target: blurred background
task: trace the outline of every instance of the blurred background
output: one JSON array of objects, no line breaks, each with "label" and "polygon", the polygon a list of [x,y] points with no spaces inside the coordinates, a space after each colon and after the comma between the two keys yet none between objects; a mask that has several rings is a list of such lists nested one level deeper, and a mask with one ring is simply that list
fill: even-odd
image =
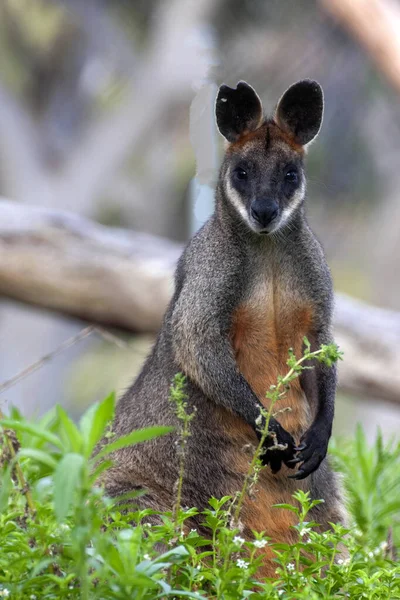
[{"label": "blurred background", "polygon": [[[400,129],[400,64],[394,65],[390,55],[379,51],[382,39],[400,53],[400,6],[387,0],[195,0],[2,0],[0,4],[0,195],[27,208],[35,206],[74,212],[111,227],[121,227],[184,242],[212,210],[212,193],[223,144],[215,130],[212,113],[216,87],[223,82],[233,87],[242,78],[254,86],[263,100],[265,110],[270,112],[285,89],[299,78],[316,78],[323,86],[326,104],[323,128],[308,157],[308,213],[311,224],[325,247],[336,289],[374,305],[400,311],[399,249]],[[56,403],[63,403],[77,416],[89,405],[114,389],[119,392],[134,378],[153,339],[151,333],[129,334],[119,330],[122,345],[95,335],[83,339],[7,390],[0,398],[2,406],[17,405],[27,415],[41,414]],[[0,382],[4,382],[81,330],[84,322],[18,302],[0,296]],[[360,420],[371,437],[379,424],[387,432],[395,432],[400,424],[400,411],[395,405],[372,395],[368,399],[340,394],[335,430],[350,433]],[[204,157],[195,146],[199,132],[210,150]],[[382,16],[383,29],[373,11]]]}]

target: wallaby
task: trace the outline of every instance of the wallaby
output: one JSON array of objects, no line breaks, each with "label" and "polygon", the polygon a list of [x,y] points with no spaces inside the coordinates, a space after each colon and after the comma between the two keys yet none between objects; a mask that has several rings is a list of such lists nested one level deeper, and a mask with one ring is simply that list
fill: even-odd
[{"label": "wallaby", "polygon": [[[185,375],[189,409],[197,407],[186,449],[182,504],[204,510],[211,496],[234,495],[242,486],[250,459],[244,448],[257,443],[261,405],[267,408],[266,391],[286,372],[289,347],[300,358],[305,335],[310,340],[312,350],[332,341],[331,325],[333,298],[331,277],[320,245],[307,224],[304,208],[306,185],[303,162],[306,147],[319,133],[323,115],[323,92],[317,81],[303,80],[291,86],[282,96],[272,118],[264,118],[260,98],[249,84],[240,81],[235,89],[221,85],[216,101],[216,120],[220,132],[228,142],[216,189],[216,207],[213,215],[187,245],[176,270],[175,291],[156,342],[138,378],[118,403],[113,429],[117,436],[145,426],[177,424],[169,398],[171,382],[178,371]],[[313,509],[312,518],[326,529],[329,522],[346,522],[339,482],[325,459],[333,422],[336,381],[335,369],[318,364],[294,382],[283,401],[291,410],[271,419],[270,427],[285,450],[268,450],[272,437],[267,438],[264,462],[255,497],[246,499],[241,516],[244,535],[250,537],[253,530],[263,531],[275,541],[291,543],[296,538],[293,513],[272,506],[277,503],[291,502],[296,489],[309,490],[312,498],[326,501]],[[119,451],[104,479],[107,492],[113,497],[139,488],[147,492],[136,501],[140,508],[171,510],[175,499],[174,489],[178,476],[179,459],[173,433],[166,436]],[[266,556],[264,574],[274,576],[274,565]]]}]

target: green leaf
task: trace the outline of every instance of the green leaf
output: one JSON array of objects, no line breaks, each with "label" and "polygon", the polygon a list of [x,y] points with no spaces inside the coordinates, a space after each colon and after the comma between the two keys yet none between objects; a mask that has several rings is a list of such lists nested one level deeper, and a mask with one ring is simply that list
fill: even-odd
[{"label": "green leaf", "polygon": [[21,448],[18,453],[18,458],[20,457],[29,458],[37,462],[39,462],[47,466],[54,471],[56,468],[58,463],[50,454],[44,451],[32,448]]},{"label": "green leaf", "polygon": [[91,473],[90,476],[90,481],[91,485],[95,485],[96,482],[98,478],[101,474],[102,473],[107,470],[111,467],[113,466],[113,462],[109,460],[110,461],[104,461],[98,464]]},{"label": "green leaf", "polygon": [[47,429],[52,430],[57,421],[57,412],[56,407],[53,407],[42,416],[38,422],[38,424],[42,429],[49,430]]},{"label": "green leaf", "polygon": [[0,421],[0,425],[5,428],[9,428],[18,431],[29,433],[34,436],[36,436],[45,441],[55,446],[61,450],[63,450],[63,445],[59,438],[55,435],[37,425],[30,423],[26,421],[20,421],[8,419],[4,419]]},{"label": "green leaf", "polygon": [[57,416],[61,425],[62,430],[66,437],[69,443],[71,451],[78,453],[81,453],[82,450],[83,440],[82,436],[79,430],[73,421],[69,417],[65,410],[59,405],[57,405]]},{"label": "green leaf", "polygon": [[99,404],[96,404],[89,408],[82,417],[80,421],[80,429],[83,436],[85,451],[85,456],[89,458],[95,446],[101,439],[106,427],[112,419],[114,413],[115,399],[115,393],[111,393],[106,399]]},{"label": "green leaf", "polygon": [[61,522],[65,519],[68,514],[69,509],[73,501],[76,490],[81,486],[83,469],[85,464],[85,459],[82,455],[74,453],[67,453],[59,463],[55,472],[54,479],[54,507],[57,520]]},{"label": "green leaf", "polygon": [[224,504],[226,504],[230,499],[231,501],[231,496],[225,496],[220,499],[213,497],[208,501],[209,505],[216,511],[217,511],[222,508]]},{"label": "green leaf", "polygon": [[95,462],[100,459],[119,449],[152,439],[170,433],[175,428],[164,426],[157,426],[153,427],[150,427],[143,429],[136,430],[126,435],[119,438],[113,442],[106,445],[94,458]]},{"label": "green leaf", "polygon": [[172,596],[176,598],[183,597],[191,598],[195,600],[206,600],[206,597],[195,592],[185,591],[176,589],[176,590],[172,589],[168,592],[163,591],[155,597],[155,600],[159,598],[163,598],[166,596]]},{"label": "green leaf", "polygon": [[297,513],[299,512],[297,508],[289,504],[282,503],[280,504],[273,504],[272,507],[275,508],[279,508],[284,509]]},{"label": "green leaf", "polygon": [[34,579],[40,573],[48,566],[52,564],[54,564],[54,558],[43,558],[45,559],[41,560],[36,563],[34,568],[30,574],[30,578]]},{"label": "green leaf", "polygon": [[9,498],[13,485],[12,486],[11,472],[14,466],[13,462],[11,462],[3,473],[1,478],[0,497],[0,511],[1,513],[5,512],[8,508],[8,504]]}]

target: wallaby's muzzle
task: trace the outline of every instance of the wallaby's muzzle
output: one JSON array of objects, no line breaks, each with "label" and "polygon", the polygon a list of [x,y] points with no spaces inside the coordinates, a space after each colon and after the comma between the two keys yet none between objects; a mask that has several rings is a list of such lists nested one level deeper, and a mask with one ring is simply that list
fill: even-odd
[{"label": "wallaby's muzzle", "polygon": [[274,227],[274,223],[277,219],[279,214],[279,207],[277,201],[266,199],[257,199],[252,202],[250,210],[251,218],[256,230],[260,233],[269,233]]}]

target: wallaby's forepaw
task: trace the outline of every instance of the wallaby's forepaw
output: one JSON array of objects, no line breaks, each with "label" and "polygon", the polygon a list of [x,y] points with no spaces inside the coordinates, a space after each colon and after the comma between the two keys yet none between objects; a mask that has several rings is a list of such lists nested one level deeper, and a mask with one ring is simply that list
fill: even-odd
[{"label": "wallaby's forepaw", "polygon": [[294,474],[288,477],[299,480],[303,479],[310,475],[313,472],[317,470],[326,455],[329,441],[329,436],[327,437],[325,433],[321,433],[317,428],[310,428],[303,436],[299,446],[295,448],[296,455],[290,462],[290,466],[295,467],[297,464],[302,463],[298,471]]},{"label": "wallaby's forepaw", "polygon": [[280,470],[283,463],[292,468],[295,466],[290,464],[290,461],[294,459],[295,455],[295,442],[292,436],[281,426],[277,432],[271,432],[266,439],[264,445],[264,452],[261,457],[261,459],[264,465],[269,465],[273,473],[276,473]]}]

